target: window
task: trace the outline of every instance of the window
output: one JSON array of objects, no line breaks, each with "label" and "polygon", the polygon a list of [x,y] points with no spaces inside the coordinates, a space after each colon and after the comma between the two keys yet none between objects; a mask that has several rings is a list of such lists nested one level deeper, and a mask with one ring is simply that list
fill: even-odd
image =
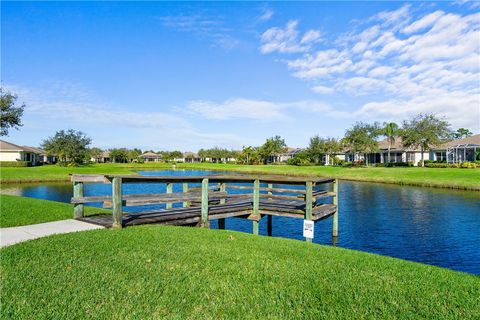
[{"label": "window", "polygon": [[406,161],[409,162],[415,162],[415,153],[412,152],[408,152],[406,155]]},{"label": "window", "polygon": [[435,153],[436,157],[436,161],[446,161],[446,152],[437,152]]}]

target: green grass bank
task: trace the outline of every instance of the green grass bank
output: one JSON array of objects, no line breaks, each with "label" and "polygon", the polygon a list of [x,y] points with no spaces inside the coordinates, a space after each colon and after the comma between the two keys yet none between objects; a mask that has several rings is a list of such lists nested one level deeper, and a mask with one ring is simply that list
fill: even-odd
[{"label": "green grass bank", "polygon": [[[284,165],[245,165],[197,163],[195,164],[177,164],[176,167],[180,169],[200,169],[243,172],[248,173],[258,173],[292,175],[315,176],[333,177],[346,180],[397,184],[460,189],[480,191],[480,169],[436,168],[401,167],[395,168],[370,167],[350,168],[323,166],[307,166],[303,167]],[[71,168],[56,166],[48,166],[21,168],[0,168],[0,183],[7,183],[69,181],[69,174],[131,174],[136,170],[170,169],[173,165],[160,163],[150,163],[146,164],[97,164]]]},{"label": "green grass bank", "polygon": [[2,293],[1,298],[1,318],[18,319],[149,319],[153,318],[246,319],[252,318],[269,319],[416,319],[420,318],[463,319],[477,319],[480,308],[480,277],[411,262],[333,247],[323,246],[287,239],[260,237],[242,233],[195,228],[156,226],[143,226],[117,230],[99,230],[48,237],[1,249],[0,254]]},{"label": "green grass bank", "polygon": [[[53,201],[41,200],[17,196],[3,195],[0,194],[0,227],[12,227],[60,220],[71,219],[73,215],[73,205]],[[85,206],[85,215],[90,215],[98,213],[108,213],[109,211],[103,209]]]}]

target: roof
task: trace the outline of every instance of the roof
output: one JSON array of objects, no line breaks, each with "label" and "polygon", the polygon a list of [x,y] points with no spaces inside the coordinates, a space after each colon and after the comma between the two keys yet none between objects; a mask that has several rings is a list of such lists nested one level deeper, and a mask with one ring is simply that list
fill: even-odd
[{"label": "roof", "polygon": [[109,158],[110,156],[110,151],[106,150],[107,151],[104,151],[101,153],[101,157],[104,158]]},{"label": "roof", "polygon": [[[397,150],[408,151],[416,151],[420,152],[421,150],[422,149],[413,147],[405,148],[403,144],[401,137],[396,137],[394,143],[391,145],[390,150],[393,151]],[[384,138],[384,140],[378,142],[378,146],[380,150],[388,150],[389,144],[388,140]]]},{"label": "roof", "polygon": [[300,152],[304,150],[305,149],[299,148],[292,148],[288,147],[286,151],[281,153],[276,153],[273,155],[278,156],[291,156],[295,155]]},{"label": "roof", "polygon": [[19,146],[12,143],[6,142],[8,141],[0,140],[0,150],[20,151],[22,151],[24,150],[24,147]]},{"label": "roof", "polygon": [[46,154],[45,150],[39,148],[26,146],[23,146],[23,147],[25,151],[29,151],[34,153],[41,154],[41,155]]},{"label": "roof", "polygon": [[480,146],[480,134],[476,134],[478,135],[473,135],[469,137],[461,139],[451,141],[443,144],[437,148],[435,149],[446,149],[462,145],[472,145],[472,147],[476,145],[476,146]]},{"label": "roof", "polygon": [[7,151],[23,151],[30,152],[38,154],[45,154],[45,151],[39,148],[26,146],[21,146],[2,140],[0,140],[0,150]]},{"label": "roof", "polygon": [[199,157],[198,154],[197,154],[193,152],[185,152],[184,155],[185,158],[197,158]]},{"label": "roof", "polygon": [[159,157],[161,156],[157,154],[152,152],[146,152],[141,155],[139,156],[142,157]]}]

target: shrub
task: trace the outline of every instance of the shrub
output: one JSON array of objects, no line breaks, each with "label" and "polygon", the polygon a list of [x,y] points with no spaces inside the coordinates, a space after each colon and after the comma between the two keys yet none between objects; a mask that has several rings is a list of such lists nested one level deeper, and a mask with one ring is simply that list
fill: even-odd
[{"label": "shrub", "polygon": [[409,161],[410,162],[399,162],[395,163],[389,162],[391,163],[376,164],[377,167],[412,167],[414,166],[413,162]]},{"label": "shrub", "polygon": [[425,164],[425,167],[434,168],[462,168],[473,169],[479,167],[480,167],[480,165],[477,164],[473,162],[464,162],[460,164],[459,163],[455,163],[449,164],[445,162],[441,161],[437,162],[430,162]]},{"label": "shrub", "polygon": [[302,166],[310,165],[311,164],[311,160],[308,154],[304,151],[303,151],[296,154],[291,158],[287,160],[287,164],[291,165]]},{"label": "shrub", "polygon": [[306,166],[311,164],[309,159],[304,158],[295,156],[287,160],[287,164],[290,165],[302,166]]},{"label": "shrub", "polygon": [[476,168],[476,164],[473,162],[463,162],[460,166],[460,168],[463,168],[472,169]]},{"label": "shrub", "polygon": [[342,167],[352,167],[353,165],[353,163],[348,161],[343,161],[341,164]]},{"label": "shrub", "polygon": [[434,168],[448,168],[449,166],[449,164],[441,162],[428,162],[430,163],[425,163],[425,167]]},{"label": "shrub", "polygon": [[28,167],[32,166],[32,162],[28,161],[0,161],[0,167]]}]

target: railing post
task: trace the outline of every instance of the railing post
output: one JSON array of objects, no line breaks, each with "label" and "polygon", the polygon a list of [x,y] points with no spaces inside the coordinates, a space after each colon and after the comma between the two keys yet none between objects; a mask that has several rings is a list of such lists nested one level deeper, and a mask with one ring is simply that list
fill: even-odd
[{"label": "railing post", "polygon": [[[218,228],[221,229],[225,229],[225,218],[222,218],[218,219]],[[220,185],[219,191],[221,192],[225,192],[226,190],[226,185],[223,181]],[[225,204],[226,202],[225,198],[223,198],[220,200],[220,204]]]},{"label": "railing post", "polygon": [[[307,180],[306,185],[305,205],[305,220],[313,221],[312,220],[312,204],[313,196],[312,198],[313,189],[312,182]],[[313,238],[305,238],[307,242],[312,242]]]},{"label": "railing post", "polygon": [[[171,194],[173,191],[173,183],[167,183],[166,186],[166,192],[167,194]],[[166,209],[171,209],[173,204],[171,203],[166,203]]]},{"label": "railing post", "polygon": [[204,227],[209,227],[208,215],[209,209],[209,192],[209,179],[205,177],[202,181],[201,200],[201,226]]},{"label": "railing post", "polygon": [[[271,215],[267,215],[267,234],[268,236],[272,236],[272,228],[273,216]],[[269,189],[273,189],[273,184],[269,183],[268,186]],[[274,194],[269,190],[268,193],[270,195]]]},{"label": "railing post", "polygon": [[338,191],[338,179],[335,179],[333,186],[333,191],[335,194],[335,196],[333,198],[333,203],[336,207],[336,211],[333,215],[333,220],[332,237],[337,238],[338,236]]},{"label": "railing post", "polygon": [[[74,198],[80,198],[84,196],[84,186],[83,182],[74,182],[73,185],[73,194]],[[82,218],[84,215],[84,205],[82,204],[74,204],[74,219]]]},{"label": "railing post", "polygon": [[112,227],[117,228],[122,228],[123,221],[123,217],[122,206],[123,205],[122,198],[122,178],[118,177],[114,177],[112,181],[112,205],[113,223]]},{"label": "railing post", "polygon": [[259,179],[255,179],[254,183],[253,198],[253,213],[252,215],[256,220],[253,221],[253,234],[258,235],[259,233],[259,222],[260,216],[259,209],[260,189],[260,183]]},{"label": "railing post", "polygon": [[[187,182],[184,182],[182,186],[184,194],[185,193],[187,193],[189,189],[188,184]],[[189,207],[190,206],[188,201],[184,201],[183,204],[184,209],[185,207]]]}]

